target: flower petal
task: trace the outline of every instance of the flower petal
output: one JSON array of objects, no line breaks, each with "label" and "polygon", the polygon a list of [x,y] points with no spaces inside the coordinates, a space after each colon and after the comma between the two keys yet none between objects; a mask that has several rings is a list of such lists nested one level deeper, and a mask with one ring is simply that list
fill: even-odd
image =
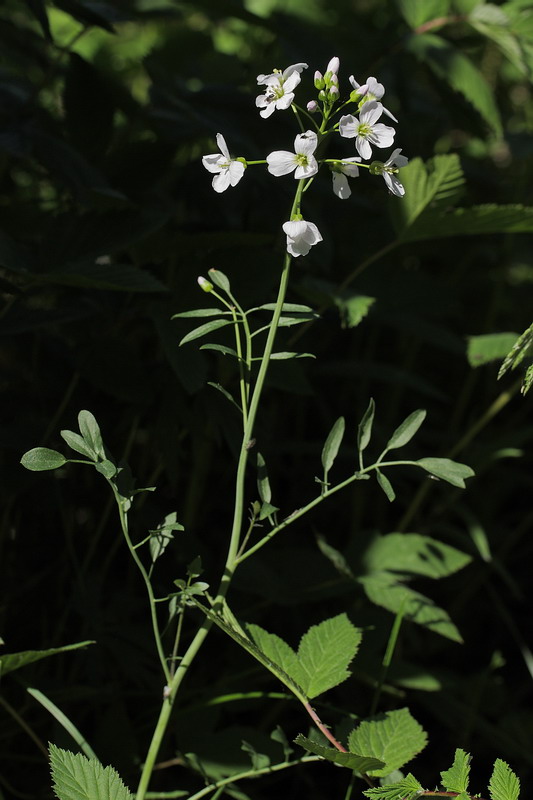
[{"label": "flower petal", "polygon": [[290,107],[294,99],[294,93],[290,92],[291,93],[285,93],[283,96],[276,100],[275,104],[275,108],[279,110],[285,110]]},{"label": "flower petal", "polygon": [[308,64],[303,62],[298,62],[298,63],[291,65],[285,69],[283,73],[283,78],[285,82],[293,73],[300,74],[304,69],[308,68]]},{"label": "flower petal", "polygon": [[388,188],[391,193],[399,197],[403,197],[405,194],[405,190],[403,186],[398,179],[396,175],[385,172],[384,171],[383,176],[385,181]]},{"label": "flower petal", "polygon": [[229,169],[225,169],[218,174],[214,176],[212,183],[213,188],[218,194],[224,191],[230,186],[230,174]]},{"label": "flower petal", "polygon": [[351,194],[351,189],[349,185],[347,178],[343,173],[333,172],[332,174],[333,188],[334,193],[341,199],[348,199]]},{"label": "flower petal", "polygon": [[245,169],[245,165],[240,161],[234,161],[236,160],[230,162],[229,168],[228,172],[229,172],[230,183],[232,187],[236,185],[240,181],[244,174]]},{"label": "flower petal", "polygon": [[388,147],[393,144],[395,133],[395,129],[380,123],[373,126],[372,133],[369,140],[376,146],[381,148]]},{"label": "flower petal", "polygon": [[366,138],[361,136],[357,135],[356,140],[356,148],[362,158],[366,160],[370,159],[372,155],[372,150],[370,144]]},{"label": "flower petal", "polygon": [[318,164],[313,155],[307,157],[307,165],[298,165],[295,172],[295,178],[300,180],[301,179],[312,177],[314,175],[318,172]]},{"label": "flower petal", "polygon": [[296,153],[311,156],[316,149],[318,141],[317,138],[317,134],[310,130],[296,136],[294,144]]},{"label": "flower petal", "polygon": [[383,111],[383,107],[382,104],[376,101],[367,101],[362,107],[359,118],[361,123],[369,124],[372,125],[377,122]]},{"label": "flower petal", "polygon": [[346,115],[340,118],[339,125],[339,132],[342,137],[347,138],[351,138],[356,137],[357,133],[358,124],[356,118],[352,115]]},{"label": "flower petal", "polygon": [[265,157],[268,165],[268,171],[272,174],[277,177],[288,174],[294,170],[297,165],[295,153],[292,153],[288,151],[274,151]]},{"label": "flower petal", "polygon": [[202,157],[202,164],[209,172],[214,173],[218,173],[223,169],[223,165],[227,162],[225,158],[219,153],[207,155]]},{"label": "flower petal", "polygon": [[230,160],[230,156],[228,148],[224,137],[221,133],[217,133],[216,138],[217,144],[221,153],[225,156],[228,161]]}]

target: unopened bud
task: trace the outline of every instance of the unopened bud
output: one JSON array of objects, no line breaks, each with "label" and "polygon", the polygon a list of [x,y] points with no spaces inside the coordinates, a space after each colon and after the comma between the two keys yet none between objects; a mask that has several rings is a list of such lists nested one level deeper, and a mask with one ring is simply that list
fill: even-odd
[{"label": "unopened bud", "polygon": [[323,75],[319,71],[315,71],[314,78],[314,84],[315,88],[320,89],[321,89],[325,86],[324,81]]},{"label": "unopened bud", "polygon": [[318,97],[320,101],[324,101],[326,100],[328,95],[326,94],[328,93],[323,90],[322,89],[319,93]]},{"label": "unopened bud", "polygon": [[330,84],[338,87],[338,77],[334,72],[331,76],[330,80]]},{"label": "unopened bud", "polygon": [[337,86],[334,85],[330,87],[329,91],[329,95],[330,99],[336,100],[339,96],[339,90]]},{"label": "unopened bud", "polygon": [[340,62],[338,57],[333,57],[329,62],[327,67],[326,72],[332,72],[330,73],[335,74],[339,71]]},{"label": "unopened bud", "polygon": [[310,113],[315,113],[317,112],[319,108],[317,102],[313,100],[314,101],[309,101],[307,104],[307,111]]},{"label": "unopened bud", "polygon": [[214,287],[212,283],[200,275],[197,279],[197,281],[202,290],[208,293],[212,291]]}]

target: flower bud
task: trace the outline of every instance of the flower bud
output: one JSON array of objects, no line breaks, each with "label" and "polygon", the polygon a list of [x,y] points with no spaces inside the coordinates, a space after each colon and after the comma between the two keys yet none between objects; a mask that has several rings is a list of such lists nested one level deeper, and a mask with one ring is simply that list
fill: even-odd
[{"label": "flower bud", "polygon": [[212,283],[200,275],[197,279],[197,281],[202,290],[206,292],[207,293],[211,292],[214,288]]},{"label": "flower bud", "polygon": [[322,74],[318,71],[316,71],[314,77],[314,82],[315,88],[320,89],[324,88],[324,80]]},{"label": "flower bud", "polygon": [[318,106],[317,102],[313,100],[314,101],[309,101],[307,104],[307,111],[310,113],[315,113],[317,112],[319,107]]},{"label": "flower bud", "polygon": [[322,89],[319,93],[318,97],[320,101],[324,102],[327,98],[327,93],[323,90]]},{"label": "flower bud", "polygon": [[333,85],[332,85],[329,90],[329,99],[334,100],[338,99],[339,95],[339,90],[337,86]]},{"label": "flower bud", "polygon": [[338,87],[338,77],[334,72],[331,76],[330,81],[330,85],[334,85]]},{"label": "flower bud", "polygon": [[327,67],[326,72],[331,72],[329,73],[335,74],[338,72],[340,64],[339,58],[337,57],[333,57],[329,62]]}]

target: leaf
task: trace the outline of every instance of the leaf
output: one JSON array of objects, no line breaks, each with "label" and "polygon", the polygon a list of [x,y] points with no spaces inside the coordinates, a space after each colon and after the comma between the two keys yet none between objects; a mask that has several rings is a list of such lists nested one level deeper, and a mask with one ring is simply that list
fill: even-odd
[{"label": "leaf", "polygon": [[402,447],[409,442],[416,433],[422,424],[427,414],[425,410],[420,409],[411,413],[397,428],[393,433],[386,445],[385,451]]},{"label": "leaf", "polygon": [[531,70],[525,55],[524,43],[511,26],[511,19],[506,13],[505,8],[491,3],[479,3],[469,14],[467,21],[478,33],[494,42],[501,51],[524,77],[531,79]]},{"label": "leaf", "polygon": [[518,338],[506,356],[501,366],[497,376],[499,380],[509,369],[514,370],[530,352],[531,345],[533,344],[533,322]]},{"label": "leaf", "polygon": [[468,361],[471,367],[477,367],[498,360],[505,358],[517,340],[519,334],[513,333],[495,333],[468,337],[467,356]]},{"label": "leaf", "polygon": [[321,460],[324,471],[324,475],[327,476],[327,474],[333,465],[343,438],[345,431],[345,421],[344,417],[339,417],[334,424],[324,444],[321,456]]},{"label": "leaf", "polygon": [[213,283],[224,291],[230,295],[231,289],[229,280],[225,274],[219,270],[213,268],[208,271],[209,278]]},{"label": "leaf", "polygon": [[271,360],[285,360],[297,358],[316,358],[315,354],[307,353],[289,352],[283,351],[285,352],[280,352],[272,353],[270,357]]},{"label": "leaf", "polygon": [[260,499],[264,503],[270,504],[272,497],[271,489],[268,477],[265,460],[260,452],[257,452],[257,486]]},{"label": "leaf", "polygon": [[420,459],[414,462],[425,470],[438,478],[444,480],[454,486],[461,488],[466,488],[464,480],[475,475],[474,471],[467,465],[445,458],[435,458],[429,457]]},{"label": "leaf", "polygon": [[376,758],[358,755],[350,752],[343,753],[335,748],[326,747],[300,734],[293,740],[306,750],[322,757],[327,760],[356,771],[365,774],[371,770],[379,769],[383,762]]},{"label": "leaf", "polygon": [[158,525],[156,529],[150,531],[149,546],[152,564],[161,556],[172,539],[174,531],[184,531],[183,526],[177,522],[177,512],[172,512],[165,516],[163,522]]},{"label": "leaf", "polygon": [[396,496],[393,488],[391,483],[387,477],[378,469],[376,469],[376,475],[377,481],[379,485],[385,494],[389,502],[393,502]]},{"label": "leaf", "polygon": [[[282,313],[291,312],[296,312],[311,313],[315,317],[319,316],[312,308],[306,305],[291,303],[283,303],[282,308]],[[267,310],[274,311],[277,306],[275,303],[266,303],[248,310],[248,313],[258,310]]]},{"label": "leaf", "polygon": [[358,582],[361,583],[368,598],[377,605],[386,609],[395,615],[403,608],[404,619],[420,625],[440,635],[462,644],[463,638],[445,610],[439,607],[429,598],[395,579],[393,575],[386,572],[382,572],[358,578]]},{"label": "leaf", "polygon": [[309,698],[314,698],[347,679],[351,675],[348,666],[358,651],[362,636],[361,631],[352,624],[345,613],[338,615],[310,628],[302,637],[298,650],[299,682]]},{"label": "leaf", "polygon": [[27,469],[31,471],[43,471],[56,469],[67,463],[67,459],[60,453],[52,449],[41,447],[36,447],[25,453],[22,457],[20,463]]},{"label": "leaf", "polygon": [[171,319],[180,318],[189,318],[206,317],[226,315],[229,313],[217,308],[201,308],[203,309],[198,309],[181,312],[172,315]]},{"label": "leaf", "polygon": [[211,386],[221,393],[225,398],[231,402],[231,404],[235,406],[240,413],[242,413],[241,409],[238,403],[234,399],[230,393],[223,387],[219,384],[214,382],[208,381],[208,385]]},{"label": "leaf", "polygon": [[214,320],[204,324],[194,329],[184,336],[179,343],[180,346],[203,336],[217,329],[231,324],[231,321],[227,320]]},{"label": "leaf", "polygon": [[358,427],[357,439],[358,445],[358,449],[360,453],[366,448],[370,440],[374,417],[375,411],[375,401],[371,398],[368,406]]},{"label": "leaf", "polygon": [[97,461],[97,454],[87,443],[80,434],[78,434],[69,430],[63,430],[59,432],[61,436],[70,448],[94,461]]},{"label": "leaf", "polygon": [[471,562],[471,557],[455,548],[427,536],[415,533],[391,533],[383,536],[377,536],[366,549],[363,558],[364,567],[369,573],[383,571],[398,575],[404,574],[413,575],[419,575],[434,579],[444,578],[460,570]]},{"label": "leaf", "polygon": [[104,767],[95,759],[89,759],[83,755],[63,750],[51,744],[50,751],[51,770],[54,790],[59,800],[133,800],[133,796],[125,786],[116,770],[111,767]]},{"label": "leaf", "polygon": [[209,350],[222,353],[224,355],[229,355],[238,358],[238,355],[235,349],[228,347],[223,345],[210,343],[207,343],[200,346],[199,350]]},{"label": "leaf", "polygon": [[86,410],[81,410],[78,415],[78,422],[81,434],[91,449],[96,453],[99,458],[105,459],[106,456],[100,429],[98,424],[93,414]]},{"label": "leaf", "polygon": [[[419,241],[468,235],[488,235],[502,233],[533,233],[533,207],[512,204],[505,205],[487,204],[465,208],[459,208],[442,211],[437,209],[429,209],[407,230],[403,232],[401,237],[402,241]],[[410,167],[405,167],[402,171],[402,181],[405,185],[404,172]],[[403,202],[395,206],[403,206]]]},{"label": "leaf", "polygon": [[500,759],[496,759],[489,784],[489,791],[491,800],[518,800],[520,792],[520,782],[517,776],[511,769],[507,763]]},{"label": "leaf", "polygon": [[407,40],[406,49],[431,69],[436,76],[444,81],[454,90],[462,94],[465,98],[477,111],[498,137],[502,137],[502,125],[499,112],[492,89],[483,75],[470,59],[446,40],[435,34],[423,33],[419,35],[413,35]]},{"label": "leaf", "polygon": [[51,33],[46,9],[44,4],[44,0],[25,0],[26,4],[39,23],[44,35],[48,41],[52,42],[52,37]]},{"label": "leaf", "polygon": [[424,792],[423,787],[410,772],[407,776],[398,782],[388,783],[381,786],[365,790],[362,793],[373,800],[413,800]]},{"label": "leaf", "polygon": [[42,705],[45,710],[56,720],[72,738],[76,743],[82,752],[89,758],[97,758],[92,748],[78,728],[74,724],[55,703],[41,691],[31,687],[27,687],[27,691],[30,696]]},{"label": "leaf", "polygon": [[385,762],[385,766],[371,771],[372,776],[382,777],[401,767],[417,755],[427,745],[427,735],[421,726],[411,715],[407,708],[390,711],[372,720],[362,722],[349,736],[349,745],[350,751],[367,753]]},{"label": "leaf", "polygon": [[96,470],[101,474],[107,479],[109,480],[114,477],[117,473],[117,466],[113,462],[108,459],[104,459],[94,465]]},{"label": "leaf", "polygon": [[260,770],[268,768],[271,763],[270,757],[265,754],[257,752],[253,745],[243,740],[242,742],[241,749],[248,754],[251,760],[253,770]]},{"label": "leaf", "polygon": [[355,328],[367,316],[372,306],[376,301],[376,297],[356,294],[348,294],[343,292],[335,295],[333,299],[340,313],[342,325],[343,328]]},{"label": "leaf", "polygon": [[471,756],[462,749],[456,749],[453,764],[448,770],[441,772],[441,782],[446,791],[457,792],[457,793],[468,792],[468,785],[469,781]]},{"label": "leaf", "polygon": [[406,22],[414,29],[426,22],[438,18],[446,16],[449,11],[449,0],[425,0],[421,4],[420,0],[396,0],[399,9]]},{"label": "leaf", "polygon": [[54,655],[82,648],[95,643],[92,639],[82,642],[44,650],[34,650],[24,651],[12,654],[5,654],[0,657],[0,674],[3,675],[35,662]]}]

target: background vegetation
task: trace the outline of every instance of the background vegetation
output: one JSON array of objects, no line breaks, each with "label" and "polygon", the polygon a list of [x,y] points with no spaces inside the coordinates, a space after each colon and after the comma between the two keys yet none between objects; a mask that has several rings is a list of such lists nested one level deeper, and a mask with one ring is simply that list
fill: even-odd
[{"label": "background vegetation", "polygon": [[[453,546],[469,556],[464,568],[442,581],[432,580],[404,560],[399,577],[446,612],[431,626],[405,622],[384,697],[388,709],[407,704],[429,733],[430,746],[417,761],[417,775],[432,785],[458,746],[469,750],[484,781],[496,755],[510,762],[531,792],[533,657],[526,641],[531,629],[531,398],[520,396],[518,374],[496,381],[498,362],[532,318],[533,11],[525,0],[490,4],[467,0],[246,0],[105,0],[5,0],[0,11],[0,253],[4,474],[0,541],[1,585],[0,630],[8,653],[92,639],[97,645],[37,663],[3,679],[0,688],[0,797],[50,798],[47,760],[38,743],[74,746],[62,727],[26,690],[36,687],[74,720],[104,764],[112,763],[134,787],[162,696],[143,588],[125,552],[105,482],[92,470],[69,468],[42,476],[25,472],[18,463],[23,452],[38,444],[63,450],[59,429],[74,428],[79,408],[92,410],[113,453],[128,460],[140,486],[158,486],[137,503],[134,534],[139,540],[173,510],[184,527],[156,573],[156,590],[163,594],[200,554],[208,582],[223,563],[240,421],[208,379],[231,390],[237,378],[226,357],[177,344],[191,324],[170,315],[202,304],[195,278],[213,266],[230,275],[234,292],[245,307],[272,300],[284,247],[280,229],[290,205],[286,185],[256,168],[222,198],[213,192],[199,158],[214,151],[215,132],[223,131],[233,153],[253,159],[287,145],[295,136],[291,114],[260,120],[254,106],[256,75],[302,60],[311,65],[301,84],[312,97],[312,73],[338,54],[342,81],[374,75],[387,87],[388,106],[400,120],[396,142],[411,159],[457,154],[467,182],[427,222],[424,236],[402,235],[400,200],[386,197],[382,180],[359,180],[349,203],[336,201],[327,180],[316,181],[308,206],[325,242],[296,263],[289,300],[322,308],[320,322],[280,332],[281,350],[292,341],[318,357],[273,365],[257,437],[269,468],[274,502],[286,515],[312,497],[324,438],[341,413],[353,435],[371,396],[376,402],[376,451],[408,412],[425,407],[428,417],[408,456],[452,456],[477,470],[465,492],[407,469],[394,472],[395,502],[390,504],[375,482],[357,483],[242,566],[232,591],[232,607],[241,618],[276,632],[295,646],[308,626],[344,610],[365,633],[353,678],[331,694],[331,703],[367,715],[393,617],[382,598],[371,604],[363,579],[385,569],[378,551],[384,533],[419,533]],[[183,767],[184,753],[195,753],[209,777],[226,775],[250,762],[240,740],[270,753],[269,732],[279,723],[291,739],[308,726],[288,700],[240,697],[238,693],[281,688],[220,632],[214,631],[186,685],[154,781],[154,790],[198,789],[203,777]],[[315,765],[247,784],[232,797],[344,797],[345,776],[329,765]],[[328,545],[343,553],[352,575],[336,570]],[[355,453],[345,444],[337,464],[350,470]],[[454,217],[451,206],[486,210]]]}]

